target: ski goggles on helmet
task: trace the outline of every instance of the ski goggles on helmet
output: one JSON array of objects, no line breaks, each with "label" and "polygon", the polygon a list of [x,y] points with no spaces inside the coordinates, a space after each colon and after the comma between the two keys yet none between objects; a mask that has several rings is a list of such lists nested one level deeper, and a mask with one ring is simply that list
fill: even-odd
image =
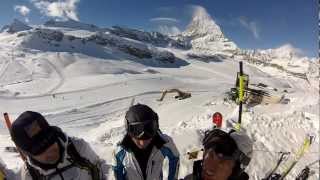
[{"label": "ski goggles on helmet", "polygon": [[138,139],[151,139],[156,133],[157,129],[156,122],[152,120],[148,120],[150,121],[140,122],[135,122],[128,124],[128,131],[130,135]]},{"label": "ski goggles on helmet", "polygon": [[238,161],[243,165],[247,166],[250,162],[250,158],[245,155],[244,153],[239,150],[236,143],[229,134],[219,129],[215,129],[213,130],[205,132],[205,136],[203,140],[203,144],[205,151],[208,151],[213,150],[216,154],[219,159],[228,160],[233,160]]}]

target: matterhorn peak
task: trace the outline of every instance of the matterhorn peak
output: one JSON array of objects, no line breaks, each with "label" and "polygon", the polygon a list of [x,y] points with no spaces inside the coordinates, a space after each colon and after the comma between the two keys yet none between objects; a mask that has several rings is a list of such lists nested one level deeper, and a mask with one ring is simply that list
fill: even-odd
[{"label": "matterhorn peak", "polygon": [[192,19],[186,30],[183,34],[186,36],[193,37],[202,37],[208,35],[212,35],[216,37],[223,37],[223,34],[219,27],[208,13],[205,8],[204,8],[200,6],[193,6],[193,14]]},{"label": "matterhorn peak", "polygon": [[236,44],[225,37],[220,28],[215,22],[212,18],[207,12],[206,9],[200,6],[193,6],[193,16],[191,21],[186,30],[181,34],[189,40],[193,50],[201,54],[210,55],[218,54],[231,55],[237,48]]}]

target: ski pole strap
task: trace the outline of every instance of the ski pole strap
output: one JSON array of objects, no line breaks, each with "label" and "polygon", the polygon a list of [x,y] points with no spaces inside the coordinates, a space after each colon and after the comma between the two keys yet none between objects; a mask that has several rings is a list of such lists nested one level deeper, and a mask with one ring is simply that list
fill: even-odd
[{"label": "ski pole strap", "polygon": [[296,178],[296,180],[307,180],[310,174],[310,168],[309,167],[305,167],[298,175]]}]

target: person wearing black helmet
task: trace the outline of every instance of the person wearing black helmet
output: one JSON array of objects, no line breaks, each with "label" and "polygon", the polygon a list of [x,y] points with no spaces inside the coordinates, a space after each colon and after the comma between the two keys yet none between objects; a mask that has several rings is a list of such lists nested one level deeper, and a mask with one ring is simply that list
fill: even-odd
[{"label": "person wearing black helmet", "polygon": [[164,159],[168,158],[169,162],[168,177],[164,178],[170,180],[174,180],[178,178],[179,164],[179,153],[172,139],[168,136],[161,133],[159,129],[159,119],[157,114],[151,108],[146,105],[138,104],[130,107],[125,116],[126,134],[116,147],[114,153],[114,160],[113,165],[114,175],[117,180],[123,179],[130,180],[157,180],[163,179],[163,165]]},{"label": "person wearing black helmet", "polygon": [[26,158],[25,164],[20,173],[22,180],[37,180],[48,179],[52,180],[59,179],[90,180],[88,179],[97,180],[105,179],[106,175],[105,175],[102,167],[106,168],[103,160],[101,160],[91,148],[88,143],[81,139],[73,137],[69,137],[59,128],[54,126],[50,126],[45,118],[39,113],[31,111],[26,111],[19,116],[12,124],[10,131],[12,139],[21,152]]},{"label": "person wearing black helmet", "polygon": [[206,132],[204,138],[202,142],[204,147],[203,160],[195,161],[193,165],[193,173],[185,177],[184,180],[248,180],[249,178],[248,174],[243,170],[248,166],[252,156],[252,141],[245,133],[239,132],[233,130],[227,133],[222,130],[217,128]]}]

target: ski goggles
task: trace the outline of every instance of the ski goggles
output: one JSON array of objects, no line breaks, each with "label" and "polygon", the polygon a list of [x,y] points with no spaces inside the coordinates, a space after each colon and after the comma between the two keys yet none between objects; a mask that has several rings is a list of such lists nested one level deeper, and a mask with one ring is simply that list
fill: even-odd
[{"label": "ski goggles", "polygon": [[250,160],[247,156],[240,151],[239,150],[235,150],[232,154],[228,154],[230,153],[220,149],[225,149],[219,145],[218,146],[214,146],[211,148],[210,148],[206,154],[209,153],[209,154],[213,152],[215,153],[216,157],[218,157],[219,160],[232,160],[242,162],[240,163],[246,166],[249,164]]},{"label": "ski goggles", "polygon": [[130,123],[128,126],[128,130],[129,134],[138,139],[142,139],[146,140],[147,139],[151,139],[155,135],[157,130],[156,123],[155,121],[151,120],[143,122],[138,122]]},{"label": "ski goggles", "polygon": [[38,134],[34,137],[32,138],[33,142],[34,142],[32,146],[28,151],[31,155],[38,155],[42,153],[46,150],[52,145],[56,142],[58,141],[58,139],[57,134],[56,134],[54,129],[52,127],[45,132],[44,131]]},{"label": "ski goggles", "polygon": [[236,161],[238,158],[237,154],[236,153],[232,153],[228,152],[229,151],[224,149],[227,148],[223,145],[219,144],[212,146],[207,150],[205,151],[205,155],[212,155],[210,154],[215,153],[215,156],[218,157],[219,160],[232,160]]}]

